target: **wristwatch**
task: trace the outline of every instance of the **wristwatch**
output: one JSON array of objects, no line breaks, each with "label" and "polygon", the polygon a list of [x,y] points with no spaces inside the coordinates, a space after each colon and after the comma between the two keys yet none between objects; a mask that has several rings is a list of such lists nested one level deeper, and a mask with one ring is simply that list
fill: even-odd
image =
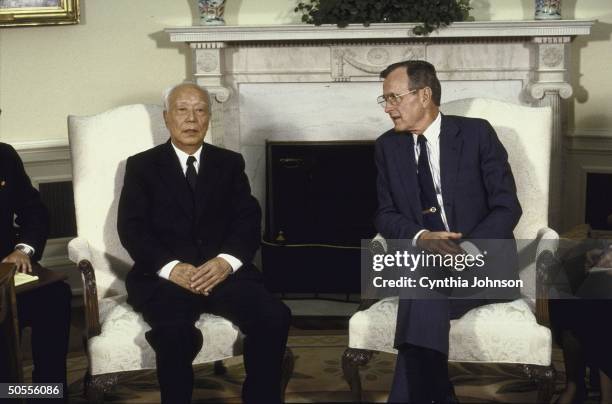
[{"label": "wristwatch", "polygon": [[34,250],[31,248],[27,246],[22,244],[19,244],[15,246],[15,250],[18,250],[27,255],[28,257],[32,257]]}]

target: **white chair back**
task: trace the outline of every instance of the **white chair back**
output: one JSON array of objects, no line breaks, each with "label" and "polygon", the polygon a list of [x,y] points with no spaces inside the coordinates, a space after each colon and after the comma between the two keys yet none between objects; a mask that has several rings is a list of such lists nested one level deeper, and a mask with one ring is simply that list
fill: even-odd
[{"label": "white chair back", "polygon": [[80,117],[68,116],[68,130],[72,162],[74,195],[78,236],[87,240],[90,248],[92,264],[96,272],[98,299],[125,293],[125,276],[133,262],[119,241],[117,230],[117,208],[125,170],[125,160],[130,156],[150,148],[167,140],[169,136],[164,123],[161,106],[140,104],[119,107],[96,115]]},{"label": "white chair back", "polygon": [[525,282],[523,294],[530,297],[535,296],[535,266],[533,262],[536,252],[535,239],[541,229],[548,226],[549,187],[552,129],[552,112],[549,107],[535,108],[490,99],[473,98],[454,101],[441,105],[443,114],[482,118],[490,122],[507,151],[517,187],[517,194],[523,210],[522,216],[514,231],[518,246],[521,277]]}]

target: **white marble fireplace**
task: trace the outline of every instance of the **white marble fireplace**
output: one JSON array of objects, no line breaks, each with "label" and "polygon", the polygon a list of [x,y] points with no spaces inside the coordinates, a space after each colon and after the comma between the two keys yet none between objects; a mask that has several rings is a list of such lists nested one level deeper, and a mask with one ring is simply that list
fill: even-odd
[{"label": "white marble fireplace", "polygon": [[424,59],[436,65],[442,84],[442,102],[478,96],[537,106],[550,105],[554,112],[551,200],[551,224],[557,228],[560,219],[562,139],[565,134],[562,126],[563,108],[561,100],[572,96],[572,83],[568,82],[569,44],[577,35],[589,35],[593,22],[581,20],[562,21],[512,21],[456,23],[427,37],[414,37],[411,24],[374,24],[370,27],[352,26],[342,29],[332,26],[317,27],[304,25],[195,27],[166,28],[172,42],[184,42],[192,48],[193,74],[196,81],[207,88],[215,95],[210,141],[243,153],[255,195],[263,205],[265,198],[265,140],[353,140],[374,139],[390,127],[390,122],[376,102],[376,97],[382,92],[378,73],[390,63],[408,59]]}]

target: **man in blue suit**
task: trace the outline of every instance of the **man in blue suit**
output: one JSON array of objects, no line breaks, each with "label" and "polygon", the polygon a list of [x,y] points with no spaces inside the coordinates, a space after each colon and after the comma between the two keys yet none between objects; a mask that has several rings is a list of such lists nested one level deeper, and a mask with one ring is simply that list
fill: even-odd
[{"label": "man in blue suit", "polygon": [[[386,239],[408,239],[416,247],[436,254],[458,254],[464,252],[457,244],[464,239],[513,239],[513,231],[522,213],[516,194],[516,188],[505,150],[490,124],[486,120],[442,115],[439,111],[441,88],[434,66],[424,61],[407,61],[390,65],[379,75],[384,79],[383,92],[378,101],[394,123],[394,128],[380,136],[376,143],[377,183],[379,204],[375,219],[377,229]],[[448,377],[447,362],[450,319],[458,318],[474,307],[487,303],[487,300],[443,299],[400,299],[395,340],[398,355],[393,384],[389,398],[389,402],[453,402],[454,396]],[[516,250],[506,255],[511,261],[516,259]]]}]

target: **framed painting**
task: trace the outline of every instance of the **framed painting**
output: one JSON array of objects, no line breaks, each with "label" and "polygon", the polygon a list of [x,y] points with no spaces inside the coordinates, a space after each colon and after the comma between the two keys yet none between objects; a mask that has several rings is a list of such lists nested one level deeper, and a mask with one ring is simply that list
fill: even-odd
[{"label": "framed painting", "polygon": [[79,0],[0,0],[0,27],[26,26],[75,24],[79,23]]}]

